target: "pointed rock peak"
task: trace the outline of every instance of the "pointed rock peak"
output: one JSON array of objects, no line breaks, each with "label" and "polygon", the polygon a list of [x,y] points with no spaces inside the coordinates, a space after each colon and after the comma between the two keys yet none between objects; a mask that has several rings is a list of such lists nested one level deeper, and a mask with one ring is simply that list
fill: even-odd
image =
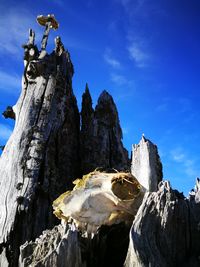
[{"label": "pointed rock peak", "polygon": [[100,95],[98,99],[97,105],[95,110],[97,111],[98,109],[102,109],[106,112],[109,112],[114,113],[118,116],[117,108],[115,104],[112,96],[105,90],[100,94]]},{"label": "pointed rock peak", "polygon": [[142,137],[141,141],[142,141],[146,142],[147,140],[145,137],[144,133],[143,132]]},{"label": "pointed rock peak", "polygon": [[88,84],[87,82],[85,88],[85,93],[86,93],[90,94]]},{"label": "pointed rock peak", "polygon": [[98,103],[102,101],[104,102],[105,100],[106,102],[110,101],[114,103],[112,96],[105,90],[103,90],[103,91],[100,95],[98,101]]},{"label": "pointed rock peak", "polygon": [[[106,121],[106,124],[112,125],[117,124],[115,125],[119,125],[119,121],[117,108],[112,97],[108,92],[104,90],[99,97],[98,102],[95,109],[96,114],[96,118]],[[120,126],[119,127],[120,129]]]},{"label": "pointed rock peak", "polygon": [[81,117],[82,121],[83,126],[84,125],[88,123],[88,122],[84,121],[89,119],[87,118],[90,117],[94,110],[93,109],[92,104],[92,100],[89,90],[87,82],[86,84],[85,91],[82,96],[82,107],[81,111],[82,119]]},{"label": "pointed rock peak", "polygon": [[[156,146],[155,144],[145,137],[144,132],[142,135],[141,141],[140,139],[139,145],[142,143],[147,143],[151,145]],[[136,144],[136,146],[137,146],[137,145]]]},{"label": "pointed rock peak", "polygon": [[163,176],[162,171],[162,164],[158,153],[157,146],[153,144],[150,140],[146,139],[143,134],[141,139],[138,145],[134,145],[132,148],[132,161],[131,172],[137,179],[141,184],[147,191],[157,191],[157,187],[159,182],[161,181]]},{"label": "pointed rock peak", "polygon": [[82,108],[84,104],[91,106],[92,106],[92,100],[89,89],[87,82],[86,84],[85,91],[82,96]]}]

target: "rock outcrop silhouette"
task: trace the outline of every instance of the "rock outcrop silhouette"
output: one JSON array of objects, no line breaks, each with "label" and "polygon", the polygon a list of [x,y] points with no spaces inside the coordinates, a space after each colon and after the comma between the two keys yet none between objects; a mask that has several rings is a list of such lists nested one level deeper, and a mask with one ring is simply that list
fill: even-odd
[{"label": "rock outcrop silhouette", "polygon": [[94,170],[96,168],[108,169],[127,170],[129,169],[129,163],[128,154],[127,150],[123,147],[122,140],[122,131],[120,125],[117,109],[112,97],[107,91],[103,91],[98,100],[95,110],[93,110],[92,105],[92,101],[89,90],[86,84],[86,89],[82,99],[82,104],[81,117],[82,121],[81,134],[81,153],[82,171],[84,174]]},{"label": "rock outcrop silhouette", "polygon": [[[162,166],[156,145],[143,136],[139,144],[134,146],[132,156],[132,166],[128,157],[128,153],[122,142],[122,134],[117,109],[112,97],[108,92],[103,91],[94,110],[92,106],[92,100],[87,84],[83,96],[81,113],[80,115],[72,87],[72,80],[74,69],[69,53],[65,48],[60,37],[56,37],[54,51],[48,55],[46,48],[49,32],[52,27],[56,29],[59,25],[53,15],[38,16],[38,22],[45,27],[41,50],[35,44],[35,31],[30,30],[28,43],[24,45],[24,73],[22,79],[22,91],[16,106],[8,108],[5,117],[15,119],[15,126],[12,134],[4,148],[0,160],[0,267],[42,267],[90,267],[121,266],[156,267],[188,266],[195,267],[200,266],[200,233],[199,229],[200,215],[200,178],[191,192],[189,198],[185,198],[181,193],[171,188],[169,182],[162,180]],[[73,222],[60,223],[53,214],[52,202],[64,192],[73,188],[73,180],[97,168],[104,170],[131,171],[140,184],[143,193],[134,215],[134,220],[129,223],[126,219],[118,224],[105,225],[101,221],[101,226],[93,237],[80,231]],[[115,183],[113,190],[123,196],[119,188],[123,188],[127,192],[132,192],[130,180],[126,180],[126,184],[116,189],[116,184],[123,183],[122,179]],[[101,213],[97,208],[102,206],[96,200],[97,211]],[[85,208],[85,215],[90,207]],[[112,179],[109,187],[113,186]],[[106,185],[106,181],[104,189],[106,195]],[[116,205],[112,203],[114,209]]]}]

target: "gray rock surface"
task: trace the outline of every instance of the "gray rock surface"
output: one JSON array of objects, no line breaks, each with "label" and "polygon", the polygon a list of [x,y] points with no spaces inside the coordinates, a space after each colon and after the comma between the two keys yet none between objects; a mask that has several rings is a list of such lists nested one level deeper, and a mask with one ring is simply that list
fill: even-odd
[{"label": "gray rock surface", "polygon": [[0,162],[0,245],[2,253],[0,257],[0,266],[4,266],[4,262],[7,260],[11,266],[15,266],[18,260],[19,246],[26,241],[36,238],[43,230],[55,225],[56,219],[52,212],[51,203],[62,193],[71,187],[71,181],[79,175],[79,135],[80,127],[79,114],[76,101],[72,91],[71,82],[68,78],[68,72],[72,71],[66,68],[68,59],[68,54],[64,52],[59,56],[54,53],[45,56],[42,60],[38,59],[27,61],[28,67],[25,67],[22,90],[20,97],[17,103],[13,108],[16,118],[14,130],[3,151]]},{"label": "gray rock surface", "polygon": [[157,191],[157,186],[160,181],[161,181],[163,176],[162,171],[162,164],[158,153],[157,146],[155,145],[149,140],[142,136],[142,138],[138,145],[133,145],[132,152],[132,159],[131,172],[137,179],[144,188],[148,191]]},{"label": "gray rock surface", "polygon": [[146,193],[142,204],[134,220],[130,233],[130,240],[128,252],[125,264],[125,267],[135,266],[142,267],[152,266],[153,267],[171,267],[175,266],[190,267],[195,267],[200,266],[200,248],[199,244],[200,236],[199,226],[200,216],[200,205],[195,203],[190,203],[182,194],[175,190],[172,190],[168,182],[160,182],[158,192]]},{"label": "gray rock surface", "polygon": [[51,230],[44,231],[42,235],[33,242],[26,242],[20,249],[19,267],[39,267],[43,266],[50,267],[56,266],[63,267],[82,267],[86,266],[84,262],[82,262],[80,242],[79,241],[79,232],[70,230],[68,227],[63,227],[62,225],[58,225]]},{"label": "gray rock surface", "polygon": [[75,229],[72,225],[63,226],[61,225],[56,226],[51,230],[44,231],[42,235],[34,241],[26,242],[20,249],[19,267],[84,267],[88,266],[103,267],[108,267],[112,266],[119,267],[123,266],[123,265],[128,247],[128,235],[130,227],[124,224],[120,224],[118,225],[114,225],[110,227],[102,227],[97,235],[96,234],[92,240],[90,237],[83,237],[80,232]]},{"label": "gray rock surface", "polygon": [[112,97],[107,91],[103,91],[99,98],[95,111],[92,107],[92,102],[88,87],[86,85],[86,89],[83,97],[81,115],[82,120],[81,137],[81,152],[82,172],[87,173],[99,167],[103,169],[108,169],[113,168],[119,170],[128,170],[129,166],[128,151],[123,147],[122,140],[122,131],[120,125],[117,109]]}]

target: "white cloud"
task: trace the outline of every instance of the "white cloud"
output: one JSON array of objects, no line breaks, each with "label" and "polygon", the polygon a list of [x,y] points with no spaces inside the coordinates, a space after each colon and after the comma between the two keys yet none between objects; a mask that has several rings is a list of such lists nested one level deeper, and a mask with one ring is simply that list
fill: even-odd
[{"label": "white cloud", "polygon": [[133,42],[128,48],[129,54],[131,59],[134,60],[135,63],[137,67],[142,68],[147,66],[148,64],[149,58],[150,60],[150,55],[146,52],[144,50],[141,46],[141,45],[135,42]]},{"label": "white cloud", "polygon": [[1,10],[0,25],[0,53],[6,56],[4,57],[6,58],[8,54],[14,55],[17,57],[21,56],[23,52],[22,45],[22,44],[26,42],[28,38],[28,32],[29,28],[33,27],[34,28],[38,28],[35,17],[27,10],[23,8],[17,8],[14,7],[10,9],[5,10],[5,9],[1,4],[0,6]]},{"label": "white cloud", "polygon": [[10,136],[12,132],[11,128],[3,124],[0,124],[0,140],[6,141]]},{"label": "white cloud", "polygon": [[111,81],[118,85],[124,85],[128,83],[128,81],[125,76],[114,73],[111,73]]},{"label": "white cloud", "polygon": [[155,110],[158,112],[164,112],[168,110],[168,104],[167,103],[163,103],[163,104],[158,105]]},{"label": "white cloud", "polygon": [[171,102],[170,98],[162,98],[164,99],[160,99],[160,103],[159,105],[155,107],[155,111],[158,112],[164,112],[168,111],[168,110],[170,107],[170,102]]},{"label": "white cloud", "polygon": [[174,149],[171,151],[172,160],[178,163],[187,176],[193,177],[198,176],[200,175],[200,170],[196,165],[196,160],[193,158],[189,157],[186,152],[184,152],[183,148],[179,147]]},{"label": "white cloud", "polygon": [[105,60],[107,64],[109,64],[112,68],[119,69],[121,66],[120,62],[111,55],[111,51],[110,49],[106,49],[104,56],[104,60]]},{"label": "white cloud", "polygon": [[181,153],[174,152],[172,153],[173,159],[174,161],[179,162],[181,163],[185,161],[185,154]]},{"label": "white cloud", "polygon": [[8,73],[1,71],[0,72],[0,92],[4,91],[5,92],[11,93],[11,94],[15,95],[19,93],[21,89],[21,77],[13,73]]}]

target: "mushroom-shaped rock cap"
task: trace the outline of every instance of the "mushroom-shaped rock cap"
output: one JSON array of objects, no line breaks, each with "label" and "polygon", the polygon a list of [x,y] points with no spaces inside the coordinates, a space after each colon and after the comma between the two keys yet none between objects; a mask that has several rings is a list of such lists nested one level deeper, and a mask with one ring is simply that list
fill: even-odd
[{"label": "mushroom-shaped rock cap", "polygon": [[46,16],[42,15],[38,15],[37,18],[37,22],[42,26],[47,26],[45,25],[49,22],[51,23],[50,27],[56,30],[57,28],[58,30],[59,24],[56,20],[54,15],[53,14],[49,14]]}]

